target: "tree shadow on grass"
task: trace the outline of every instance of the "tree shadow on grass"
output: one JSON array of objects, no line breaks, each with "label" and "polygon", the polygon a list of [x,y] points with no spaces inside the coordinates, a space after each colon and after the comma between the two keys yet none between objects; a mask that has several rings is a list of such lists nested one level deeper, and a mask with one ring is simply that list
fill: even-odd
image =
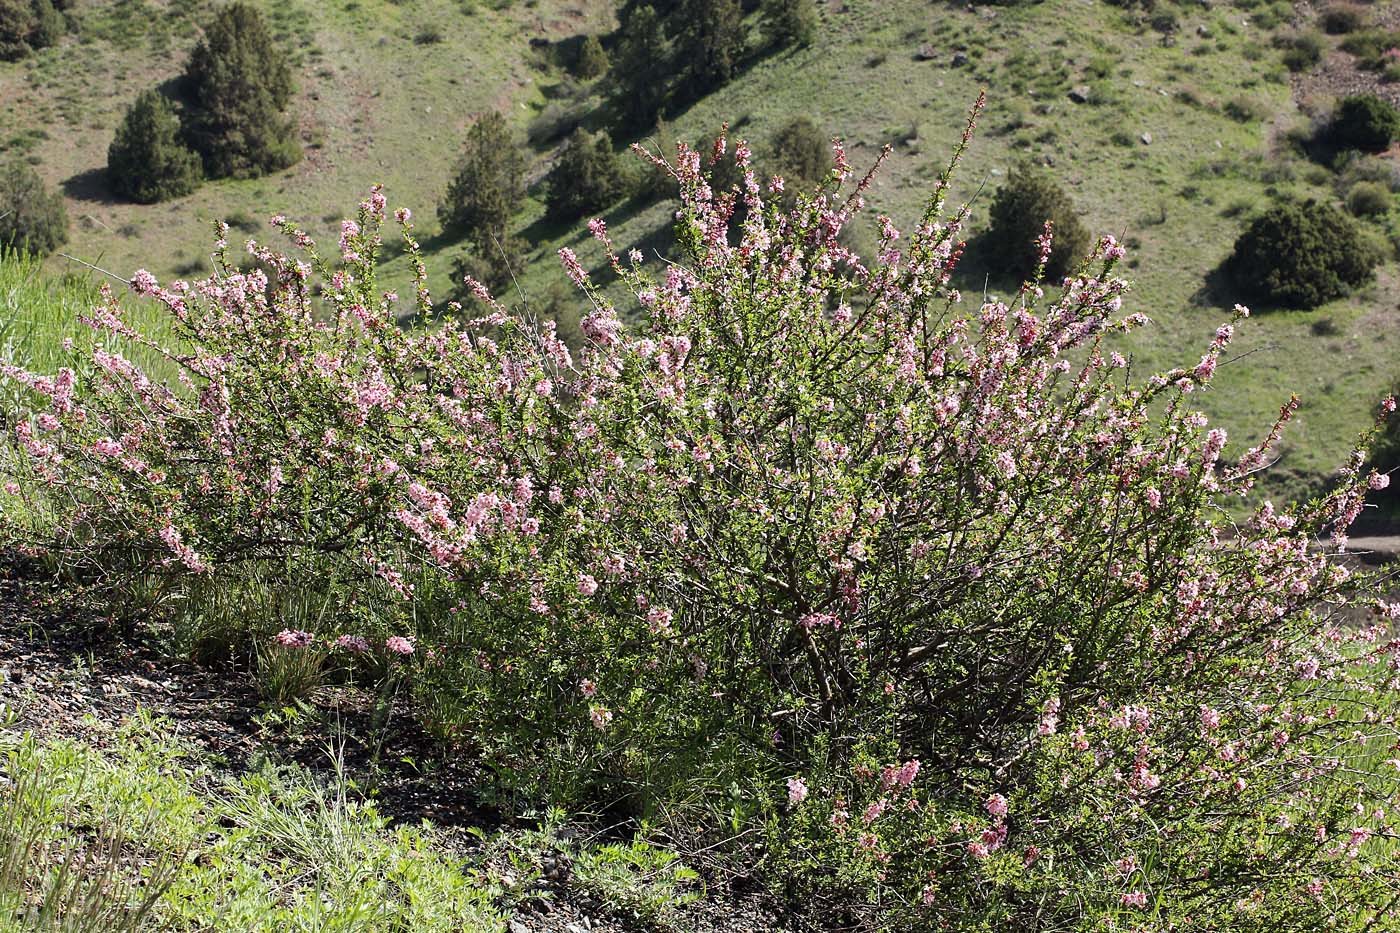
[{"label": "tree shadow on grass", "polygon": [[1241,287],[1229,272],[1227,261],[1223,261],[1205,275],[1200,287],[1188,298],[1192,307],[1213,311],[1227,311],[1239,304],[1250,309],[1252,314],[1267,313],[1275,311],[1308,310],[1280,303]]},{"label": "tree shadow on grass", "polygon": [[85,170],[67,178],[60,184],[64,195],[76,201],[105,205],[113,205],[126,202],[111,192],[105,167]]},{"label": "tree shadow on grass", "polygon": [[1189,300],[1192,307],[1206,309],[1233,307],[1236,303],[1248,304],[1244,296],[1232,280],[1223,261],[1205,275],[1199,288],[1190,295]]}]

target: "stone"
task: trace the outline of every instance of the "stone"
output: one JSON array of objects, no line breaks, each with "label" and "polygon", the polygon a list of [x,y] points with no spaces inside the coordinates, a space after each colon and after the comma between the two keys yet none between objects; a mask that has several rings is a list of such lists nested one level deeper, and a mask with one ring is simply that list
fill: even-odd
[{"label": "stone", "polygon": [[963,51],[956,51],[952,57],[951,63],[952,67],[961,67],[969,63],[969,57],[967,53]]},{"label": "stone", "polygon": [[926,43],[919,46],[914,56],[916,60],[923,61],[933,60],[937,55],[936,49],[930,44]]},{"label": "stone", "polygon": [[1090,88],[1086,85],[1079,85],[1072,87],[1068,94],[1069,99],[1076,103],[1087,103],[1090,95]]},{"label": "stone", "polygon": [[1150,145],[1153,140],[1152,134],[1149,132],[1143,132],[1140,137],[1141,142],[1145,145]]}]

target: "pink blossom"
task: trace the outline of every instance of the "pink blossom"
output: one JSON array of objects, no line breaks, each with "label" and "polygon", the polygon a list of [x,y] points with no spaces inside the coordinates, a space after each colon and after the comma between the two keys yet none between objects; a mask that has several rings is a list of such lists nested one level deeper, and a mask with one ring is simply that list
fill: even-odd
[{"label": "pink blossom", "polygon": [[559,250],[558,254],[566,272],[575,285],[581,288],[586,286],[588,282],[588,276],[573,251],[566,247]]},{"label": "pink blossom", "polygon": [[988,813],[995,819],[1002,819],[1007,815],[1009,807],[1007,799],[1003,795],[994,793],[987,798],[985,802],[985,807]]},{"label": "pink blossom", "polygon": [[1123,906],[1140,909],[1145,909],[1147,902],[1147,896],[1145,892],[1139,891],[1133,891],[1121,895],[1120,900]]},{"label": "pink blossom", "polygon": [[598,590],[598,582],[590,575],[581,573],[578,577],[577,584],[578,592],[585,597],[591,597]]},{"label": "pink blossom", "polygon": [[798,776],[787,779],[787,789],[789,804],[794,807],[798,806],[804,802],[808,796],[809,790],[807,785],[802,777]]},{"label": "pink blossom", "polygon": [[650,629],[654,633],[670,634],[673,615],[672,610],[661,607],[654,607],[649,610],[647,617]]},{"label": "pink blossom", "polygon": [[1213,464],[1218,458],[1226,442],[1227,436],[1226,431],[1221,428],[1214,428],[1208,432],[1202,455],[1202,461],[1207,465]]},{"label": "pink blossom", "polygon": [[313,637],[309,632],[298,630],[282,630],[273,638],[280,646],[291,648],[302,648],[311,644]]},{"label": "pink blossom", "polygon": [[881,816],[888,805],[888,798],[881,797],[868,805],[862,816],[862,822],[868,826]]},{"label": "pink blossom", "polygon": [[402,636],[390,636],[385,643],[385,647],[389,652],[403,656],[407,656],[413,654],[415,649],[413,642],[410,638]]},{"label": "pink blossom", "polygon": [[139,295],[148,296],[153,294],[158,290],[159,286],[157,279],[148,270],[140,269],[134,273],[130,283],[131,289]]},{"label": "pink blossom", "polygon": [[601,731],[607,728],[613,719],[613,715],[612,711],[604,707],[595,705],[590,708],[590,719],[594,727]]},{"label": "pink blossom", "polygon": [[343,634],[338,636],[334,643],[335,647],[341,648],[349,651],[353,653],[360,654],[368,652],[370,647],[366,639],[362,636],[347,634]]}]

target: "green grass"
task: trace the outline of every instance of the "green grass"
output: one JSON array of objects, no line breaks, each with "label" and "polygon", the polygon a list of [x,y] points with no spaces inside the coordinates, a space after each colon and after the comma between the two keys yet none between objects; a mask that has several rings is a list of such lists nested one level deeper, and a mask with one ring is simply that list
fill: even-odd
[{"label": "green grass", "polygon": [[676,910],[697,898],[698,876],[674,854],[638,836],[629,841],[587,837],[558,810],[544,815],[537,828],[468,828],[470,855],[453,854],[431,824],[391,824],[338,765],[324,774],[263,763],[237,775],[220,769],[220,762],[173,738],[168,723],[140,716],[115,729],[91,723],[93,737],[40,739],[9,727],[0,706],[0,933],[42,930],[101,931],[326,931],[478,933],[505,929],[505,915],[523,900],[551,896],[542,883],[562,864],[574,887],[608,910],[666,930],[680,918]]},{"label": "green grass", "polygon": [[495,931],[505,923],[492,904],[498,888],[481,871],[436,848],[433,831],[426,827],[394,827],[371,805],[357,801],[344,781],[324,782],[302,770],[265,768],[234,779],[210,772],[158,722],[138,721],[107,737],[102,749],[73,740],[39,741],[32,736],[0,732],[0,872],[0,929],[114,930],[127,928],[133,908],[146,910],[140,929],[258,931]]},{"label": "green grass", "polygon": [[[974,201],[973,232],[978,232],[991,193],[1017,159],[1049,160],[1095,232],[1111,232],[1130,242],[1131,305],[1156,321],[1128,344],[1138,373],[1196,361],[1235,298],[1205,284],[1253,213],[1279,194],[1337,198],[1329,172],[1285,151],[1274,142],[1308,120],[1293,101],[1276,34],[1289,28],[1287,3],[1240,2],[1175,8],[1181,25],[1172,45],[1130,13],[1098,0],[964,8],[918,0],[849,0],[823,6],[823,26],[813,47],[761,57],[731,84],[670,119],[674,134],[691,140],[714,134],[726,120],[762,154],[776,129],[794,114],[808,115],[829,132],[847,138],[857,167],[872,160],[885,141],[895,142],[894,158],[870,195],[871,208],[910,224],[979,90],[986,87],[990,103],[954,194]],[[107,202],[100,194],[106,144],[125,106],[143,88],[176,75],[210,3],[200,0],[99,0],[86,8],[80,36],[17,65],[0,65],[0,96],[15,100],[15,136],[51,182],[69,182],[75,236],[69,251],[125,275],[143,265],[163,277],[198,274],[204,267],[211,219],[286,212],[326,241],[372,182],[386,182],[391,204],[415,209],[437,297],[449,293],[451,260],[464,246],[436,238],[433,215],[466,128],[478,113],[494,106],[512,115],[521,133],[546,107],[569,109],[596,124],[597,88],[563,92],[564,76],[529,47],[529,39],[609,30],[613,5],[605,0],[555,0],[510,4],[418,0],[267,4],[276,28],[298,57],[298,112],[308,158],[284,173],[262,179],[208,184],[188,198],[150,207]],[[1272,481],[1277,492],[1300,491],[1339,463],[1393,378],[1400,285],[1392,262],[1371,287],[1312,313],[1267,312],[1240,329],[1236,355],[1200,401],[1242,448],[1261,436],[1291,392],[1304,399]],[[530,175],[535,185],[512,230],[534,240],[518,285],[536,300],[562,279],[553,254],[567,244],[595,267],[602,259],[581,225],[544,225],[541,178],[553,152],[540,150]],[[618,244],[664,245],[672,208],[620,206],[606,216]],[[971,255],[962,287],[970,297],[1009,289],[1009,283],[987,280]],[[131,13],[161,8],[164,26],[142,36],[124,33]],[[400,256],[384,266],[384,285],[403,289],[411,272]],[[440,31],[442,42],[416,43],[425,22]],[[1090,103],[1071,103],[1068,90],[1087,85]],[[1330,319],[1336,332],[1318,337],[1312,325]],[[966,67],[950,65],[955,50],[970,53]],[[936,55],[926,62],[914,54],[927,43]],[[24,131],[45,126],[47,139]]]},{"label": "green grass", "polygon": [[[81,320],[100,300],[97,284],[102,278],[85,270],[58,276],[30,256],[0,250],[0,362],[16,365],[33,372],[49,375],[70,362],[63,346],[67,339],[79,344],[92,341],[94,330]],[[165,346],[172,346],[168,312],[152,302],[139,301],[128,295],[121,300],[129,324]],[[158,352],[109,335],[104,340],[156,379],[174,379],[174,366]],[[0,415],[12,416],[22,409],[22,387],[0,379]],[[123,289],[120,283],[111,283],[119,294]]]}]

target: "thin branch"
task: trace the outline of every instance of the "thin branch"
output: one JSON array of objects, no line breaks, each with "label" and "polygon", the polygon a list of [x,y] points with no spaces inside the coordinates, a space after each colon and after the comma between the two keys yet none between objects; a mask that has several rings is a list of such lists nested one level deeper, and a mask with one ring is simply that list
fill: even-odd
[{"label": "thin branch", "polygon": [[61,252],[56,255],[108,276],[128,286],[131,280],[116,274],[110,271],[88,262]]}]

